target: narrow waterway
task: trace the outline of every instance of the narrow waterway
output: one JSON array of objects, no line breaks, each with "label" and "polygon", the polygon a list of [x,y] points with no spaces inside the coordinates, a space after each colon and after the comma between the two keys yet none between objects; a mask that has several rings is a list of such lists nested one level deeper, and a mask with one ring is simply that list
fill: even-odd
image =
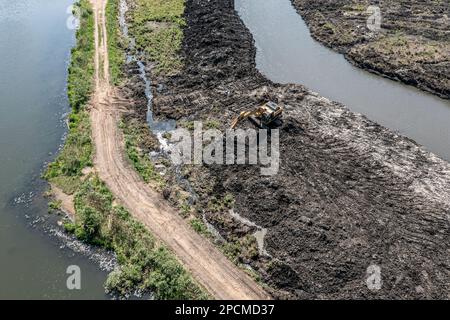
[{"label": "narrow waterway", "polygon": [[271,80],[280,83],[299,83],[327,98],[343,103],[353,111],[363,114],[372,120],[414,140],[442,158],[450,161],[450,101],[444,100],[411,87],[370,73],[353,66],[341,55],[325,47],[313,39],[305,23],[292,5],[290,0],[235,0],[235,7],[240,16],[253,35],[257,49],[256,61],[258,69]]},{"label": "narrow waterway", "polygon": [[[56,236],[58,229],[53,221],[57,218],[48,214],[46,201],[41,195],[47,185],[39,178],[45,162],[50,161],[54,156],[62,142],[62,138],[66,130],[64,119],[69,110],[66,89],[67,68],[70,57],[70,49],[75,44],[74,31],[66,27],[68,16],[67,9],[73,0],[0,0],[0,184],[0,299],[18,298],[27,299],[79,299],[106,298],[103,286],[106,276],[105,272],[100,271],[98,263],[89,260],[87,256],[76,253],[66,247],[73,245],[85,250],[81,245]],[[81,270],[81,290],[68,290],[66,284],[67,275],[66,270],[69,265],[78,265]]]}]

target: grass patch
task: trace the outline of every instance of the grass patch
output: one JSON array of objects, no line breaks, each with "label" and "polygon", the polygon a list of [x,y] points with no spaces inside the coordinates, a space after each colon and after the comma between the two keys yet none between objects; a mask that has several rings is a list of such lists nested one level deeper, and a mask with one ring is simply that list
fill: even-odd
[{"label": "grass patch", "polygon": [[244,257],[248,259],[256,259],[259,254],[257,246],[256,238],[252,235],[247,235],[242,238],[237,238],[231,239],[225,243],[220,247],[221,251],[232,261],[237,265],[240,265],[239,261],[240,257]]},{"label": "grass patch", "polygon": [[194,131],[194,126],[195,128],[194,121],[180,121],[179,124],[179,126],[186,129],[190,131]]},{"label": "grass patch", "polygon": [[69,118],[69,132],[64,147],[54,162],[50,164],[44,176],[49,182],[53,183],[63,190],[66,194],[73,194],[80,184],[83,168],[92,165],[92,157],[93,147],[91,137],[91,131],[90,120],[88,112],[84,110],[77,111],[73,110]]},{"label": "grass patch", "polygon": [[123,77],[123,66],[125,58],[125,53],[124,49],[123,41],[120,35],[120,27],[118,18],[119,12],[119,0],[108,0],[106,8],[106,23],[108,42],[108,53],[109,59],[110,77],[113,85],[118,85]]},{"label": "grass patch", "polygon": [[61,209],[62,203],[62,201],[60,200],[53,200],[55,201],[51,201],[48,203],[49,211],[50,212],[56,211]]},{"label": "grass patch", "polygon": [[146,183],[153,181],[162,185],[163,181],[159,175],[155,170],[154,164],[143,150],[142,146],[143,146],[146,139],[150,134],[148,126],[145,124],[140,124],[124,121],[119,125],[123,131],[124,135],[126,152],[129,159],[135,169]]},{"label": "grass patch", "polygon": [[202,288],[196,283],[173,255],[163,246],[157,242],[141,223],[135,221],[123,207],[113,205],[113,196],[104,184],[95,176],[90,176],[82,185],[75,197],[76,218],[75,223],[65,223],[66,230],[72,232],[80,239],[90,243],[103,246],[112,249],[116,252],[120,266],[120,268],[110,273],[106,282],[107,291],[125,295],[136,289],[144,291],[150,290],[157,299],[205,299],[209,298]]},{"label": "grass patch", "polygon": [[405,65],[410,65],[416,63],[424,63],[431,64],[446,61],[447,57],[447,53],[450,49],[450,45],[442,43],[421,37],[411,36],[406,35],[400,32],[396,32],[390,35],[379,39],[360,49],[373,52],[379,55],[385,61]]},{"label": "grass patch", "polygon": [[226,193],[222,199],[220,199],[215,196],[211,196],[208,202],[208,203],[207,207],[209,211],[217,213],[222,212],[223,212],[232,208],[233,208],[235,201],[233,195],[229,193]]},{"label": "grass patch", "polygon": [[88,0],[81,0],[74,4],[79,8],[80,15],[80,27],[76,33],[77,44],[71,51],[71,61],[68,74],[68,93],[69,101],[73,111],[77,112],[88,102],[93,85],[94,66],[93,57],[95,51],[94,40],[94,19],[92,10]]},{"label": "grass patch", "polygon": [[335,25],[329,22],[328,22],[323,25],[323,29],[328,30],[326,31],[334,34],[335,32]]},{"label": "grass patch", "polygon": [[71,113],[68,119],[69,130],[64,147],[54,162],[49,165],[44,175],[45,179],[61,188],[66,194],[73,194],[77,189],[81,182],[82,168],[92,165],[92,153],[93,149],[91,137],[91,131],[89,115],[85,108],[86,104],[89,100],[93,87],[94,66],[93,62],[93,58],[95,50],[94,43],[94,19],[92,10],[87,0],[81,0],[75,4],[79,9],[80,15],[80,27],[76,33],[77,44],[72,50],[71,61],[68,73],[68,92],[69,102],[72,109]]},{"label": "grass patch", "polygon": [[134,9],[130,15],[130,32],[136,41],[136,48],[140,51],[144,52],[149,60],[156,63],[155,73],[173,74],[180,70],[183,65],[179,52],[182,44],[183,34],[183,28],[186,24],[183,17],[185,5],[185,0],[136,0]]},{"label": "grass patch", "polygon": [[219,129],[221,125],[221,124],[218,120],[214,119],[210,119],[206,121],[205,126],[207,130],[214,129]]},{"label": "grass patch", "polygon": [[200,234],[208,237],[212,235],[211,234],[208,229],[204,222],[198,218],[194,218],[190,220],[189,223],[194,230],[198,233]]}]

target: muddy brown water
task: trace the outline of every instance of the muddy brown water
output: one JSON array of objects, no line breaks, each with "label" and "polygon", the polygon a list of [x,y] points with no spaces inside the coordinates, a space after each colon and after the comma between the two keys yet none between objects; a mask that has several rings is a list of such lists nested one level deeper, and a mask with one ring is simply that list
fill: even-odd
[{"label": "muddy brown water", "polygon": [[[86,256],[67,249],[68,241],[51,235],[56,228],[55,222],[56,218],[48,215],[46,200],[40,195],[46,186],[39,176],[45,162],[51,160],[61,144],[63,135],[66,131],[63,115],[69,111],[66,89],[67,66],[70,56],[70,49],[75,44],[74,31],[66,27],[68,15],[66,11],[72,0],[0,0],[0,183],[0,299],[20,298],[25,299],[81,299],[105,298],[103,284],[107,274],[100,270],[98,264]],[[81,269],[81,290],[69,291],[66,286],[66,270],[69,265],[78,265]]]},{"label": "muddy brown water", "polygon": [[349,107],[352,111],[363,114],[372,120],[416,141],[432,152],[444,159],[450,160],[450,101],[442,99],[409,86],[375,75],[353,66],[341,55],[323,46],[312,38],[306,24],[293,7],[290,0],[235,0],[235,7],[241,18],[254,37],[257,50],[256,60],[258,69],[272,81],[280,83],[296,83],[304,85],[323,96],[342,103]]}]

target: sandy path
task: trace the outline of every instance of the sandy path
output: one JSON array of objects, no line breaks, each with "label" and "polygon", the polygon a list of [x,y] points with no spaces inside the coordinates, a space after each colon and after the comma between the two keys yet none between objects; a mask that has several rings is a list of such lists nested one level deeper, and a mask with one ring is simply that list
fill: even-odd
[{"label": "sandy path", "polygon": [[111,107],[115,96],[115,90],[109,85],[109,71],[105,19],[104,15],[106,0],[91,0],[95,13],[96,25],[95,29],[96,51],[95,61],[96,73],[96,89],[93,97],[91,114],[93,139],[95,143],[95,166],[101,178],[107,185],[116,197],[130,211],[133,216],[144,224],[154,235],[160,239],[172,250],[187,269],[191,272],[195,279],[205,287],[212,296],[218,299],[269,299],[268,294],[251,278],[227,259],[223,254],[208,241],[193,231],[178,214],[159,194],[146,184],[142,180],[124,157],[124,146],[122,134],[118,129],[119,111]]}]

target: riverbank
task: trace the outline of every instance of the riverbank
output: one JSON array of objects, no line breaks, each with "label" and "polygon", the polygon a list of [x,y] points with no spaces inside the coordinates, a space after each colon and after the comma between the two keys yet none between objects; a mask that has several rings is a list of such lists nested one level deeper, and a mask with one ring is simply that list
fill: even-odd
[{"label": "riverbank", "polygon": [[71,107],[71,112],[68,118],[69,131],[63,148],[54,162],[50,163],[44,176],[49,182],[69,195],[73,195],[82,183],[83,169],[92,166],[92,155],[93,149],[91,135],[91,129],[87,105],[93,90],[94,78],[94,65],[93,58],[95,49],[94,44],[94,19],[92,9],[87,0],[81,0],[76,4],[77,8],[81,13],[80,22],[80,27],[76,33],[76,38],[77,44],[71,51],[71,62],[69,66],[68,80],[67,81],[69,103]]},{"label": "riverbank", "polygon": [[[380,29],[373,31],[369,29],[367,20],[376,14],[375,9],[368,10],[372,2],[364,0],[340,1],[291,0],[293,4],[309,26],[312,36],[324,45],[344,54],[350,62],[363,69],[417,87],[446,99],[450,99],[450,32],[450,5],[444,1],[399,1],[395,0],[383,1],[375,6],[379,7]],[[370,27],[375,24],[375,20]]]},{"label": "riverbank", "polygon": [[[164,175],[163,196],[180,209],[185,218],[191,220],[198,231],[211,234],[212,240],[228,249],[227,253],[235,262],[251,269],[261,281],[269,285],[271,294],[279,298],[420,298],[448,298],[449,282],[447,251],[449,234],[447,213],[450,207],[450,166],[409,139],[398,135],[337,103],[321,97],[299,85],[278,85],[264,78],[256,69],[253,39],[234,10],[232,2],[210,1],[207,5],[187,0],[184,17],[186,25],[180,53],[184,66],[178,73],[166,75],[154,72],[152,78],[153,114],[160,119],[172,119],[189,129],[191,121],[200,120],[222,130],[227,128],[239,112],[262,103],[268,98],[286,106],[283,125],[280,129],[281,168],[278,174],[269,178],[260,176],[258,166],[186,166],[177,169],[162,159],[153,163]],[[124,96],[136,101],[128,116],[145,124],[147,111],[143,85],[135,65],[131,64],[127,71],[129,80],[122,90]],[[367,270],[372,265],[381,266],[383,283],[381,290],[373,291],[366,286]],[[160,151],[156,137],[151,134],[139,146],[143,154]],[[261,228],[267,231],[264,239],[264,251],[257,251],[255,232]],[[154,63],[148,60],[147,70],[152,73]]]}]

